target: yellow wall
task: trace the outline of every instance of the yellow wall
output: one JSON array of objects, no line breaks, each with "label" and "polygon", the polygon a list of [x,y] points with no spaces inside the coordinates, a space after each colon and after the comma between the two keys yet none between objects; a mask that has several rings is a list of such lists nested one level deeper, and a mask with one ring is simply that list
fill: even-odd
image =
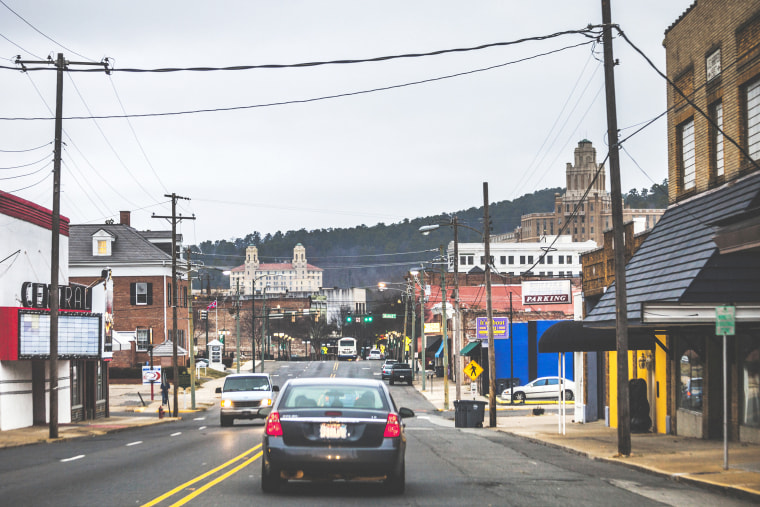
[{"label": "yellow wall", "polygon": [[[667,355],[660,347],[656,345],[654,379],[655,385],[659,381],[659,396],[655,399],[649,399],[650,405],[655,404],[656,412],[656,420],[652,423],[658,433],[665,433],[666,429],[667,403]],[[616,428],[618,424],[617,415],[618,411],[617,404],[617,353],[611,350],[608,354],[609,374],[609,408],[610,426]],[[629,378],[642,378],[646,380],[649,388],[649,377],[647,368],[638,368],[638,359],[641,355],[642,351],[629,351]],[[663,335],[657,335],[658,339],[665,344],[666,337]],[[634,376],[633,367],[637,368]]]}]

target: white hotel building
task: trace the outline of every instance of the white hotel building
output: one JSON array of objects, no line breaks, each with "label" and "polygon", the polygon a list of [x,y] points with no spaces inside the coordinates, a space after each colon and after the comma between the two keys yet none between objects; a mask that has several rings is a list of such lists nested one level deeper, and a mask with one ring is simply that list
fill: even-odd
[{"label": "white hotel building", "polygon": [[[529,243],[495,242],[490,244],[491,264],[499,273],[510,276],[520,276],[530,270],[532,276],[541,276],[557,278],[565,278],[580,277],[582,270],[580,255],[598,247],[595,241],[573,242],[569,235],[545,236],[542,241]],[[482,272],[486,268],[484,243],[460,243],[458,248],[459,258],[459,273]],[[450,242],[448,246],[449,271],[454,272],[454,243]]]}]

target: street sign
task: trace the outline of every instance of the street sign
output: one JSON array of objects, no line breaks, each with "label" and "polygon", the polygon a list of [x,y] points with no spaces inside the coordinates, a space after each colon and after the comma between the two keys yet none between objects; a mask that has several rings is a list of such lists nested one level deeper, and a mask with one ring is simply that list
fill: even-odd
[{"label": "street sign", "polygon": [[735,306],[720,306],[716,308],[716,335],[720,336],[723,335],[735,335]]},{"label": "street sign", "polygon": [[[495,339],[508,338],[508,327],[509,321],[507,317],[493,317],[492,321],[493,323],[493,335]],[[477,333],[479,338],[487,339],[488,333],[487,323],[488,323],[487,317],[477,317],[476,322]]]},{"label": "street sign", "polygon": [[207,310],[201,310],[200,313],[200,320],[207,320],[208,312]]},{"label": "street sign", "polygon": [[382,316],[383,319],[394,319],[396,318],[396,314],[386,313],[382,314]]},{"label": "street sign", "polygon": [[472,360],[464,369],[464,373],[474,381],[479,377],[484,370],[479,364]]},{"label": "street sign", "polygon": [[162,375],[160,366],[155,366],[152,368],[149,366],[142,366],[142,383],[145,384],[161,383],[161,375]]}]

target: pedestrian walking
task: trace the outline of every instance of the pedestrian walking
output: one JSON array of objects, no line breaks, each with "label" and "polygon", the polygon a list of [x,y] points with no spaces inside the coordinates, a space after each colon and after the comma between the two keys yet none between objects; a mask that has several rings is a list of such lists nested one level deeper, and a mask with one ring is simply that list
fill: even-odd
[{"label": "pedestrian walking", "polygon": [[161,385],[162,399],[162,405],[168,405],[169,397],[169,393],[170,385],[167,379],[163,378],[162,381]]}]

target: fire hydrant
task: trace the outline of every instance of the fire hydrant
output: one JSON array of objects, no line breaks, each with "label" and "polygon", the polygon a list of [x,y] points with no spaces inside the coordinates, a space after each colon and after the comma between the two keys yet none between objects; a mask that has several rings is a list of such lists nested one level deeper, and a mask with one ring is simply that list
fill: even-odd
[{"label": "fire hydrant", "polygon": [[164,416],[164,410],[163,406],[160,406],[158,410],[158,415],[159,419],[162,419]]}]

